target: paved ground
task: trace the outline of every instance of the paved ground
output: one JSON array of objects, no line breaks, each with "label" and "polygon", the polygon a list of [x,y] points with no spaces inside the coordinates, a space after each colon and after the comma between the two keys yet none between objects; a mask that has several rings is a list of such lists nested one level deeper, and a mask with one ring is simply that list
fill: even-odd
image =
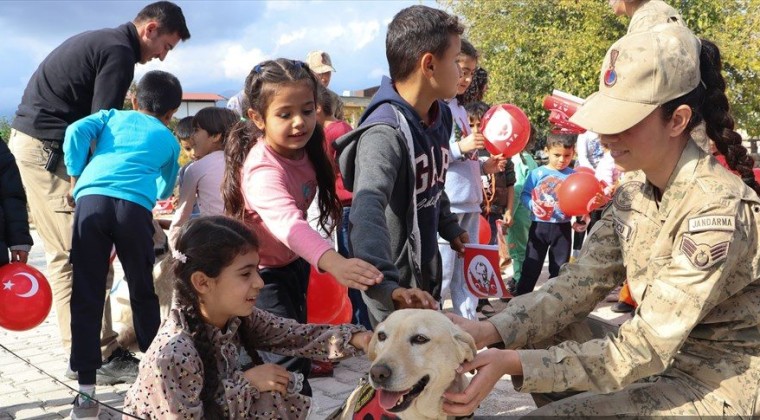
[{"label": "paved ground", "polygon": [[[76,382],[64,379],[67,356],[61,347],[53,310],[46,320],[35,329],[25,332],[12,332],[0,328],[0,344],[26,359],[37,367],[63,382],[59,383],[0,348],[0,420],[13,419],[51,419],[68,418],[74,393],[63,384],[76,388]],[[360,379],[368,370],[369,363],[363,356],[341,362],[336,368],[334,377],[311,379],[314,392],[314,407],[311,418],[322,419],[341,404]],[[476,416],[511,416],[528,413],[535,406],[529,395],[515,392],[509,379],[506,375],[501,379],[493,393],[483,402],[477,412]],[[98,386],[97,399],[120,410],[128,385],[113,386]],[[30,264],[45,272],[44,254],[38,235],[33,231],[36,244],[30,256]],[[101,414],[101,419],[119,418],[118,414],[104,409]],[[606,310],[597,311],[597,316],[609,319],[617,316]],[[117,280],[121,275],[120,266],[116,274]],[[494,306],[498,309],[502,304],[497,301]],[[622,317],[615,320],[620,323]]]}]

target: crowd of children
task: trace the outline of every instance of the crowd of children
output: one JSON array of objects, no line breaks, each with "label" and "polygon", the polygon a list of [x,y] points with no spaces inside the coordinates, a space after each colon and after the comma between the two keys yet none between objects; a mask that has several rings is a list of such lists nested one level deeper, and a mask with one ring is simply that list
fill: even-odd
[{"label": "crowd of children", "polygon": [[[602,217],[601,210],[573,219],[562,212],[557,188],[580,167],[590,167],[605,190],[591,204],[598,209],[613,197],[622,175],[615,152],[595,133],[549,132],[543,150],[549,161],[539,166],[531,155],[539,135],[533,126],[526,146],[514,156],[488,155],[481,120],[490,107],[483,101],[488,73],[479,66],[477,49],[462,36],[464,29],[457,17],[427,6],[414,6],[401,10],[388,25],[386,52],[390,71],[355,128],[341,120],[341,99],[327,88],[333,68],[329,55],[320,51],[310,53],[306,62],[282,58],[260,62],[252,68],[232,107],[209,107],[179,121],[173,133],[167,128],[181,101],[182,89],[176,77],[163,71],[149,71],[138,83],[131,111],[106,109],[67,124],[61,150],[70,185],[67,205],[75,209],[70,256],[73,272],[71,292],[71,369],[76,372],[80,389],[71,418],[97,418],[95,386],[103,361],[100,320],[108,309],[106,295],[112,247],[125,270],[138,348],[144,355],[125,401],[125,409],[134,415],[148,417],[264,418],[306,418],[311,405],[311,358],[330,369],[332,361],[366,352],[372,327],[400,308],[440,309],[443,300],[451,298],[455,321],[472,332],[479,344],[498,340],[520,304],[537,315],[549,310],[531,296],[549,254],[549,275],[582,284],[581,268],[559,269],[576,257],[586,261],[601,257],[603,246],[632,228],[609,214],[628,216],[632,204],[628,196],[617,196],[614,211],[608,211],[590,240],[600,255],[570,254],[574,244],[579,251],[584,232]],[[465,286],[464,245],[477,240],[483,215],[491,226],[491,244],[501,243],[499,270],[514,272],[506,284],[517,302],[485,328],[474,322],[495,313],[488,300],[478,300]],[[31,242],[18,174],[9,153],[0,147],[4,233],[0,240],[14,261],[25,261]],[[351,325],[308,325],[306,301],[311,269],[329,273],[348,290],[355,310]],[[682,130],[672,137],[687,145],[693,119],[677,120],[685,112],[672,94],[656,105],[671,106],[658,121],[641,120],[652,126],[673,118]],[[154,221],[151,211],[158,199],[168,198],[176,188],[176,211],[170,223]],[[703,265],[694,253],[705,244],[682,241],[689,262],[699,270],[718,262],[722,248],[708,248],[712,256]],[[152,267],[160,251],[153,246],[158,227],[167,230],[171,259],[161,261],[156,277]],[[173,309],[160,313],[156,281],[173,283]],[[580,121],[610,137],[632,126],[609,128],[609,123],[581,113]],[[530,353],[508,353],[503,372],[522,376],[521,356],[531,364]],[[448,410],[465,415],[476,396],[453,394]],[[693,37],[683,26],[673,24],[674,33],[654,32],[651,36],[691,43]],[[548,285],[589,305],[593,297],[577,295],[555,280]],[[679,96],[694,112],[703,106],[701,97]],[[731,148],[729,167],[741,169],[740,152]],[[728,152],[730,130],[724,130],[716,146]],[[318,230],[310,225],[306,215],[313,202],[316,209]],[[724,179],[707,164],[699,164],[704,175]],[[689,145],[680,150],[702,162],[700,154]],[[714,78],[709,87],[722,95],[722,79]],[[192,162],[179,168],[180,149],[188,154]],[[336,233],[337,249],[320,232]],[[644,198],[671,204],[653,193]],[[746,188],[744,202],[757,202]],[[680,164],[674,171],[685,173],[688,163]],[[484,364],[499,364],[483,355]],[[627,266],[612,273],[620,278]],[[708,117],[708,127],[721,124]],[[476,379],[474,387],[488,387]]]}]

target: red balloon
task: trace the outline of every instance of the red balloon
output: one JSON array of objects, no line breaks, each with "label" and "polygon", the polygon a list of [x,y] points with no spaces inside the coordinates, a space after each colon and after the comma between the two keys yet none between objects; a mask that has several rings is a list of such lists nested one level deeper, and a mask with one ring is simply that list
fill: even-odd
[{"label": "red balloon", "polygon": [[14,262],[0,267],[0,326],[9,330],[18,331],[23,331],[31,329],[43,322],[49,313],[52,303],[52,290],[44,275],[36,269],[24,263]]},{"label": "red balloon", "polygon": [[603,194],[603,190],[599,182],[593,175],[582,172],[576,172],[567,177],[560,186],[557,192],[557,199],[560,210],[567,216],[578,216],[585,215],[594,210],[593,201],[597,194]]},{"label": "red balloon", "polygon": [[760,168],[753,168],[753,171],[754,177],[757,183],[760,183]]},{"label": "red balloon", "polygon": [[350,323],[353,315],[353,308],[350,300],[347,295],[344,298],[341,310],[331,319],[326,324],[336,325]]},{"label": "red balloon", "polygon": [[527,116],[521,109],[514,105],[510,104],[493,105],[484,115],[481,122],[482,133],[486,140],[485,145],[486,149],[493,155],[501,154],[505,157],[508,158],[518,153],[525,148],[531,133],[530,123]]},{"label": "red balloon", "polygon": [[491,239],[492,233],[490,225],[486,219],[480,214],[479,219],[478,244],[489,244]]},{"label": "red balloon", "polygon": [[309,285],[307,291],[307,322],[321,324],[328,323],[344,310],[344,301],[348,301],[347,291],[347,287],[337,282],[332,275],[326,272],[320,273],[312,266],[310,274]]},{"label": "red balloon", "polygon": [[595,175],[595,170],[592,168],[591,168],[584,166],[580,166],[573,168],[576,173],[587,173],[593,175]]}]

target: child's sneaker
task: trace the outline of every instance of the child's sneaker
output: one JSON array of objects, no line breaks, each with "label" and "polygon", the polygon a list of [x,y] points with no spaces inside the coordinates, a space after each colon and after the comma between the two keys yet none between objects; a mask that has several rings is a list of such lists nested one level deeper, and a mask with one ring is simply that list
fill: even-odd
[{"label": "child's sneaker", "polygon": [[70,416],[71,419],[98,419],[100,408],[98,403],[90,398],[79,393],[75,398]]},{"label": "child's sneaker", "polygon": [[117,348],[111,355],[107,361],[96,371],[96,385],[111,385],[119,383],[124,383],[131,384],[136,380],[138,373],[139,359],[135,358],[134,354],[122,348]]}]

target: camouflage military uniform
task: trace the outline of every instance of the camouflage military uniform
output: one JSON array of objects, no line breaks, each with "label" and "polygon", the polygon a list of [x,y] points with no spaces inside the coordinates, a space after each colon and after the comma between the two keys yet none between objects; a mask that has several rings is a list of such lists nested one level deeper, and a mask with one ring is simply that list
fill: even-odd
[{"label": "camouflage military uniform", "polygon": [[588,391],[543,407],[534,414],[549,415],[606,415],[619,414],[654,415],[759,415],[760,357],[760,255],[759,251],[760,199],[736,177],[721,166],[689,140],[658,204],[655,188],[646,181],[642,172],[621,186],[599,222],[594,226],[576,264],[565,265],[558,276],[536,292],[513,299],[504,311],[490,319],[509,348],[520,348],[549,338],[586,316],[616,285],[628,278],[631,293],[639,305],[632,319],[622,324],[617,335],[581,343],[570,341],[543,350],[519,350],[524,376],[513,378],[517,390],[536,393]]}]

